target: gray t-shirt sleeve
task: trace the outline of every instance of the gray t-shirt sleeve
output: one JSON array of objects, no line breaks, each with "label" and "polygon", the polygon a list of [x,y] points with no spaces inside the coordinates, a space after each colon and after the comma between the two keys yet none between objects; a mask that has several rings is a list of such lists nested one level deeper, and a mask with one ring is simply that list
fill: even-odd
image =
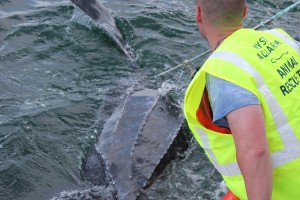
[{"label": "gray t-shirt sleeve", "polygon": [[206,86],[208,91],[209,99],[211,104],[213,115],[213,122],[218,125],[224,127],[229,127],[228,122],[226,117],[228,113],[239,108],[249,105],[260,105],[258,98],[251,92],[237,85],[222,79],[216,77],[208,74],[206,76]]}]

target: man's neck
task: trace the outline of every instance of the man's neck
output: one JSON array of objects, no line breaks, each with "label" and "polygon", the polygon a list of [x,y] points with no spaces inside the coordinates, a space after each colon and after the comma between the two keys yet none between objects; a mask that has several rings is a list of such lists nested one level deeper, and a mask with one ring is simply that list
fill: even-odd
[{"label": "man's neck", "polygon": [[242,28],[242,25],[240,26],[228,28],[224,28],[216,29],[213,28],[207,31],[206,36],[206,38],[209,44],[211,49],[214,51],[222,42],[224,40],[229,36],[235,32],[236,31]]}]

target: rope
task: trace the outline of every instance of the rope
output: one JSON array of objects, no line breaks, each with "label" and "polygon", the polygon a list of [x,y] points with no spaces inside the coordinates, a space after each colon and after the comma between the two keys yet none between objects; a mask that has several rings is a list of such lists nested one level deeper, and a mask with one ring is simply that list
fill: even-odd
[{"label": "rope", "polygon": [[[280,11],[270,18],[262,22],[258,25],[253,28],[255,30],[256,30],[276,19],[277,19],[283,15],[288,12],[299,4],[300,4],[300,1],[297,2],[291,5]],[[192,61],[207,54],[211,52],[211,50],[207,50],[201,54],[189,60],[186,60],[182,63],[172,68],[157,75],[157,76],[161,76],[166,74],[183,66],[184,67],[188,67],[191,71],[192,72],[196,71],[192,69],[188,64]]]},{"label": "rope", "polygon": [[254,28],[255,30],[258,29],[263,26],[267,24],[276,19],[277,19],[283,15],[288,12],[295,7],[300,3],[300,1],[297,2],[291,5],[280,11],[276,14],[267,20],[263,22],[262,22],[258,25],[255,27]]},{"label": "rope", "polygon": [[199,55],[189,60],[186,60],[182,63],[164,72],[157,75],[158,76],[160,76],[168,73],[174,70],[183,66],[188,66],[189,63],[194,60],[207,54],[211,52],[211,50],[208,50]]}]

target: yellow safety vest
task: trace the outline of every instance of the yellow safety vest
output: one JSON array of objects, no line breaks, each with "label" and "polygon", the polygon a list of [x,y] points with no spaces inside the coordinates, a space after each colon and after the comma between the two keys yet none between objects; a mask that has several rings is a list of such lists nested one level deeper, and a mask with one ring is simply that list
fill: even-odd
[{"label": "yellow safety vest", "polygon": [[285,199],[292,200],[300,199],[300,85],[300,51],[298,46],[290,36],[280,29],[275,29],[267,31],[257,31],[249,29],[240,29],[225,39],[215,52],[210,56],[201,69],[192,80],[187,90],[184,105],[184,111],[189,127],[197,141],[203,148],[211,161],[223,177],[229,189],[241,199],[247,199],[244,181],[237,163],[235,145],[231,134],[224,134],[211,130],[203,125],[197,119],[196,113],[203,98],[206,82],[206,73],[210,74],[238,85],[250,91],[256,95],[261,103],[264,114],[266,126],[266,132],[273,163],[273,190],[272,199],[277,200],[281,200]]}]

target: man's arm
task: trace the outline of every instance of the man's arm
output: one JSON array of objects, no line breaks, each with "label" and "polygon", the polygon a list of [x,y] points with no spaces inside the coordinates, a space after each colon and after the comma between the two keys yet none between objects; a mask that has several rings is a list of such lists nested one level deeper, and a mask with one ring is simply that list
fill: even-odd
[{"label": "man's arm", "polygon": [[238,164],[240,168],[245,181],[246,188],[248,197],[249,200],[270,200],[272,195],[272,163],[267,141],[266,135],[264,118],[262,109],[260,105],[250,105],[235,110],[229,113],[227,117],[231,131],[233,135],[236,147]]}]

